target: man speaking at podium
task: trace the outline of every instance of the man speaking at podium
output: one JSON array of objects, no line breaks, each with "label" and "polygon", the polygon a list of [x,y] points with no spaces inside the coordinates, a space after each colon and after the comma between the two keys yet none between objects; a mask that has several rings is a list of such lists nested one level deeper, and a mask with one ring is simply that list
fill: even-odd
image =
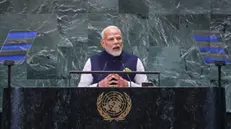
[{"label": "man speaking at podium", "polygon": [[[115,26],[108,26],[102,31],[101,35],[102,39],[100,40],[101,44],[104,49],[103,51],[97,54],[90,57],[85,64],[83,71],[143,71],[145,70],[143,65],[140,59],[136,56],[123,51],[123,43],[122,34],[119,28]],[[108,74],[110,75],[102,74],[82,74],[80,78],[80,81],[78,87],[132,87],[141,87],[142,82],[147,82],[147,75],[143,74],[120,74],[122,75],[114,74]]]}]

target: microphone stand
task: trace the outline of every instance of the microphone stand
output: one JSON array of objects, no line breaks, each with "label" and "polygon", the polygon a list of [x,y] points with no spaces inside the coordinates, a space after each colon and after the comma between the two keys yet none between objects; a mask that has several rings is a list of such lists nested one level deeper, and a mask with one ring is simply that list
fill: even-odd
[{"label": "microphone stand", "polygon": [[9,124],[8,122],[8,128],[11,129],[11,111],[12,107],[11,102],[11,88],[12,90],[11,83],[11,67],[16,63],[14,61],[10,60],[6,60],[5,62],[4,60],[4,65],[8,67],[8,84],[7,91],[8,103],[8,107],[7,111],[8,115],[8,120]]},{"label": "microphone stand", "polygon": [[224,98],[225,94],[226,93],[221,92],[224,90],[222,90],[221,81],[221,67],[224,66],[225,66],[225,62],[223,61],[216,61],[215,64],[218,68],[218,101],[219,109],[217,109],[218,113],[218,120],[219,118],[218,123],[220,124],[217,124],[221,126],[217,128],[224,129],[225,129],[226,125],[225,114],[226,107],[224,107],[225,105],[225,99],[224,101],[225,97]]}]

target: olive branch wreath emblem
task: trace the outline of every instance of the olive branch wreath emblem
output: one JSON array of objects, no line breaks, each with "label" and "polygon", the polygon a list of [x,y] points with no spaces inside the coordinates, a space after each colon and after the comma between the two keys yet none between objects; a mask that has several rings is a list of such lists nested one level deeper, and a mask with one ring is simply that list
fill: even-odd
[{"label": "olive branch wreath emblem", "polygon": [[126,108],[119,116],[115,117],[110,116],[107,112],[104,111],[102,107],[102,103],[104,95],[104,91],[103,93],[101,93],[97,99],[97,109],[99,113],[104,119],[104,120],[109,121],[115,120],[118,121],[124,120],[125,118],[129,113],[131,109],[132,103],[130,98],[125,92],[124,95],[126,102]]}]

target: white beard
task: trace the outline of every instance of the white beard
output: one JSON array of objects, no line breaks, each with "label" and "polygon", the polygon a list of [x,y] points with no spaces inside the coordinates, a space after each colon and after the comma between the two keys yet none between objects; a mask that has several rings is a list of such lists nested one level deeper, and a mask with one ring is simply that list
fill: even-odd
[{"label": "white beard", "polygon": [[115,51],[111,49],[105,49],[107,52],[113,56],[120,56],[122,52],[122,47],[119,51]]}]

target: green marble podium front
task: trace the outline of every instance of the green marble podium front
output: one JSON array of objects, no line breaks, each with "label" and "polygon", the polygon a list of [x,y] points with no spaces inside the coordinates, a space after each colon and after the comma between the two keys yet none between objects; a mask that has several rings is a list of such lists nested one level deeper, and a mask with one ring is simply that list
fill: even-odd
[{"label": "green marble podium front", "polygon": [[[4,89],[2,128],[5,129],[220,129],[224,127],[223,116],[225,113],[224,88],[208,87],[192,87],[190,88],[12,88],[10,93],[11,97],[11,105],[9,106],[8,96],[7,95],[8,89]],[[218,102],[220,93],[222,93],[222,102]]]}]

